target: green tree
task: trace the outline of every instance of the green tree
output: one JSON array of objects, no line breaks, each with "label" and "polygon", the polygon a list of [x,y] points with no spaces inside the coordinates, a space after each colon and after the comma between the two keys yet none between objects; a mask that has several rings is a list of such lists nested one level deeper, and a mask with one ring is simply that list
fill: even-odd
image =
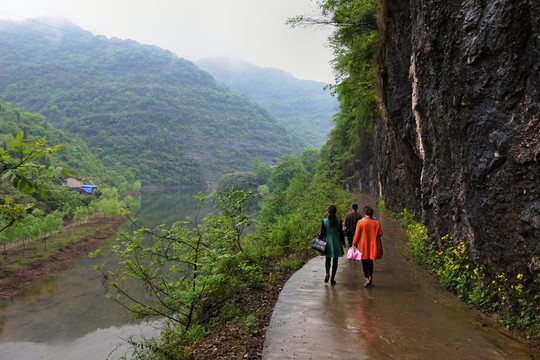
[{"label": "green tree", "polygon": [[270,164],[262,163],[257,167],[256,174],[256,176],[258,184],[267,184],[272,174],[273,170],[272,166]]},{"label": "green tree", "polygon": [[89,217],[91,213],[91,209],[86,206],[78,206],[73,212],[73,220],[80,224],[81,224]]},{"label": "green tree", "polygon": [[[210,197],[198,193],[199,209],[193,220],[178,221],[168,230],[162,224],[154,229],[141,227],[132,233],[122,233],[119,244],[113,249],[121,260],[118,267],[113,270],[105,270],[104,265],[98,262],[99,249],[90,256],[96,260],[95,268],[102,274],[105,283],[111,291],[108,298],[131,310],[136,317],[160,316],[166,319],[161,342],[150,344],[145,358],[159,359],[186,358],[194,336],[199,336],[205,333],[196,323],[204,308],[204,302],[222,289],[229,292],[235,282],[232,278],[242,267],[238,266],[242,251],[242,239],[243,229],[251,224],[251,206],[254,193],[232,190],[227,193],[215,193],[211,201],[216,204],[217,211],[208,215],[201,223],[199,216],[200,210],[209,204]],[[141,284],[145,292],[133,291],[133,281]]]},{"label": "green tree", "polygon": [[132,187],[131,188],[132,192],[137,192],[141,191],[141,186],[142,188],[141,182],[137,180],[132,183]]},{"label": "green tree", "polygon": [[378,112],[379,99],[376,93],[376,76],[382,71],[377,65],[376,59],[379,47],[379,31],[377,18],[380,8],[380,2],[376,0],[360,0],[356,1],[340,0],[324,0],[319,3],[322,14],[321,18],[314,18],[303,15],[287,20],[293,26],[332,26],[335,30],[328,40],[335,56],[331,62],[336,76],[336,84],[331,87],[340,104],[340,109],[334,118],[335,126],[329,136],[329,141],[335,151],[342,154],[353,151],[363,138],[362,134],[372,129],[372,122]]},{"label": "green tree", "polygon": [[290,155],[285,155],[280,163],[274,168],[271,176],[269,180],[270,185],[273,190],[283,190],[287,188],[291,179],[296,175],[300,173],[305,172],[304,166],[298,157],[294,154]]},{"label": "green tree", "polygon": [[115,198],[113,199],[101,199],[97,202],[95,207],[96,211],[97,212],[101,213],[103,216],[108,217],[112,217],[117,215],[120,214],[120,207],[117,199]]},{"label": "green tree", "polygon": [[270,193],[270,190],[268,185],[264,184],[263,185],[259,185],[257,189],[260,194],[262,195],[266,195]]},{"label": "green tree", "polygon": [[111,188],[102,189],[101,192],[101,197],[105,198],[106,199],[117,199],[118,195],[118,191],[116,188],[110,187]]},{"label": "green tree", "polygon": [[[0,149],[0,181],[9,181],[13,187],[27,194],[30,194],[37,191],[44,200],[47,200],[47,194],[42,186],[33,180],[36,174],[46,171],[60,171],[66,174],[74,174],[63,168],[40,164],[36,161],[45,154],[57,151],[63,145],[59,144],[52,147],[45,147],[46,137],[36,140],[29,138],[24,138],[23,133],[18,133],[16,137],[12,141],[8,142],[5,149]],[[14,203],[10,196],[4,196],[4,203],[0,205],[0,219],[1,221],[0,232],[15,224],[15,222],[21,219],[27,210],[35,204],[31,203],[24,204]]]},{"label": "green tree", "polygon": [[226,174],[219,180],[217,188],[218,192],[226,192],[231,189],[244,190],[256,190],[258,185],[257,176],[254,172],[233,172],[235,173]]},{"label": "green tree", "polygon": [[45,233],[44,242],[44,246],[46,250],[46,245],[47,237],[51,237],[54,231],[56,231],[63,223],[63,217],[62,213],[58,211],[54,211],[54,212],[48,214],[42,219],[43,223],[43,228]]},{"label": "green tree", "polygon": [[313,148],[309,147],[307,147],[303,152],[300,157],[300,159],[306,170],[312,174],[314,174],[316,169],[316,165],[319,159],[319,151]]},{"label": "green tree", "polygon": [[252,165],[252,171],[256,173],[258,168],[260,164],[258,156],[256,156],[254,161]]}]

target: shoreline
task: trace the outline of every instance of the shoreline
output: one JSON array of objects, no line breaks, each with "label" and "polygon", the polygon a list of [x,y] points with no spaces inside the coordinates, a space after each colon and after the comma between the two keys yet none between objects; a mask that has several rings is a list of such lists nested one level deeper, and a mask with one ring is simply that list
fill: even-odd
[{"label": "shoreline", "polygon": [[120,226],[125,220],[125,216],[119,215],[110,219],[100,216],[94,217],[89,221],[81,225],[82,229],[91,228],[96,230],[94,234],[90,236],[83,236],[67,243],[46,258],[33,261],[26,266],[16,269],[5,268],[14,262],[11,259],[23,251],[28,252],[42,245],[43,241],[40,240],[25,244],[23,249],[23,244],[18,244],[9,248],[9,250],[1,252],[0,275],[0,301],[6,300],[24,293],[29,285],[39,280],[44,279],[52,275],[56,272],[66,269],[75,261],[86,255],[95,245],[107,239],[117,232]]}]

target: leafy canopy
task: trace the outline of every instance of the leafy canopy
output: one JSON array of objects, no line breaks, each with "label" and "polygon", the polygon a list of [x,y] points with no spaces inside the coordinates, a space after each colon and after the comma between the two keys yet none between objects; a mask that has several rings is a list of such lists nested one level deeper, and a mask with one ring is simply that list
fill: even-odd
[{"label": "leafy canopy", "polygon": [[[0,149],[0,182],[8,181],[15,188],[27,194],[29,194],[37,191],[44,200],[47,200],[47,194],[44,188],[33,180],[32,175],[45,171],[53,171],[62,172],[65,174],[74,174],[66,169],[37,163],[36,161],[41,158],[44,154],[57,151],[63,145],[59,144],[51,147],[45,147],[46,137],[37,140],[26,138],[25,139],[23,133],[18,133],[13,141],[8,142],[5,149]],[[25,204],[15,203],[9,195],[5,195],[3,204],[0,204],[0,215],[3,220],[0,233],[11,226],[24,215],[26,211],[35,204],[29,203]]]},{"label": "leafy canopy", "polygon": [[377,21],[377,17],[380,7],[379,1],[373,0],[360,0],[356,1],[340,0],[326,0],[319,3],[322,14],[321,18],[313,18],[301,15],[287,21],[293,26],[333,26],[335,30],[328,40],[335,56],[331,62],[336,76],[336,84],[331,86],[340,104],[340,111],[334,116],[335,128],[330,132],[328,145],[332,153],[343,154],[354,151],[361,141],[365,132],[371,131],[373,120],[378,113],[378,104],[379,100],[376,91],[376,76],[381,71],[376,62],[377,53],[379,48],[379,33]]}]

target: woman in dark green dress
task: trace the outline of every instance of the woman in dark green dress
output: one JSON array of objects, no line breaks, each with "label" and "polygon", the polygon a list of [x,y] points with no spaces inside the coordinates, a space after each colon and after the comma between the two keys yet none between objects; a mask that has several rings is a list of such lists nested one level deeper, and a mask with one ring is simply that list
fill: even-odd
[{"label": "woman in dark green dress", "polygon": [[344,234],[341,220],[336,217],[337,209],[335,205],[330,205],[327,212],[329,216],[323,220],[320,235],[327,243],[326,249],[324,253],[322,253],[326,258],[325,266],[326,274],[324,281],[326,284],[330,277],[330,266],[333,258],[331,280],[332,285],[336,285],[335,276],[338,266],[338,258],[344,255],[343,247],[345,246]]}]

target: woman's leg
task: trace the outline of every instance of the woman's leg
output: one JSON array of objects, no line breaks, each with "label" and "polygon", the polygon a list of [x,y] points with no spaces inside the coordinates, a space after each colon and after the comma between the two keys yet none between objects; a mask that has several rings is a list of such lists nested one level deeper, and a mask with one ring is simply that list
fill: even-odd
[{"label": "woman's leg", "polygon": [[327,283],[330,275],[329,276],[330,272],[331,259],[330,257],[326,257],[325,260],[325,266],[326,274],[324,282]]},{"label": "woman's leg", "polygon": [[369,259],[361,259],[362,265],[363,270],[365,278],[369,278],[369,267],[368,262],[369,264]]},{"label": "woman's leg", "polygon": [[373,271],[373,260],[369,259],[362,259],[362,265],[364,273],[365,278],[365,282],[362,286],[366,287],[371,285],[371,275]]},{"label": "woman's leg", "polygon": [[335,276],[337,271],[338,265],[338,261],[339,257],[338,259],[337,257],[333,259],[332,267],[332,271],[331,280],[332,285],[334,285],[336,284],[335,280]]},{"label": "woman's leg", "polygon": [[372,277],[374,268],[374,263],[372,259],[368,259],[368,277],[371,285],[372,281]]}]

